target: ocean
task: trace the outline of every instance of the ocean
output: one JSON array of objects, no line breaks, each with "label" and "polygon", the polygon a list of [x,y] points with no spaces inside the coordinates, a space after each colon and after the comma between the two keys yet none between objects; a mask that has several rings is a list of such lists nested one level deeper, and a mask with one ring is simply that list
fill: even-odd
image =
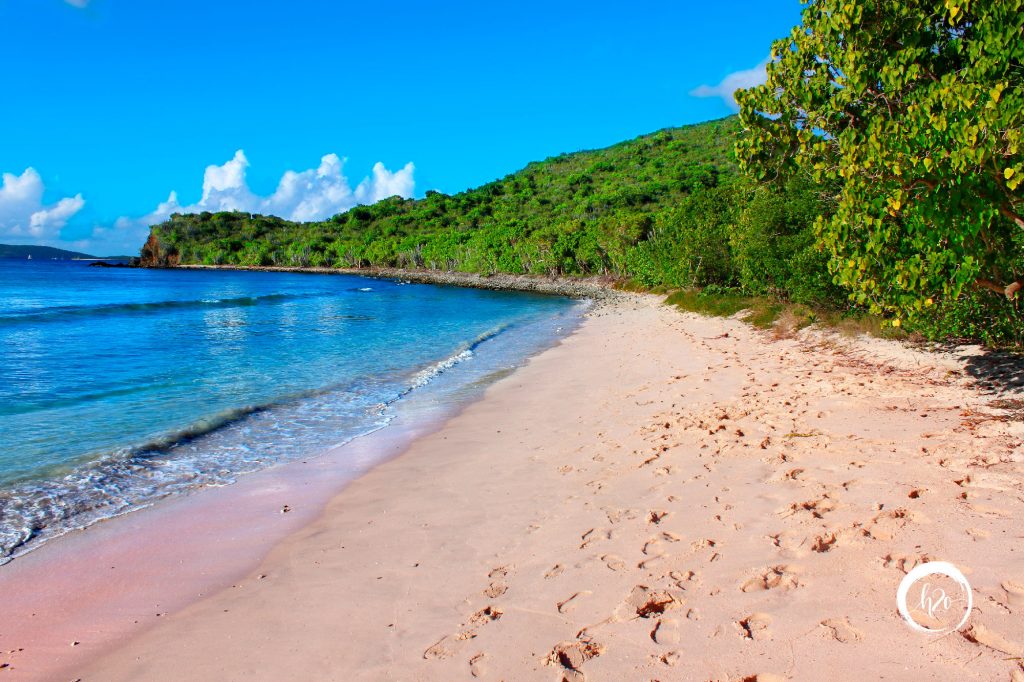
[{"label": "ocean", "polygon": [[81,261],[0,260],[0,563],[67,531],[203,486],[228,484],[245,473],[315,455],[391,424],[410,395],[440,401],[469,398],[574,328],[586,304],[560,297],[413,284],[345,275],[220,271],[91,268]]}]

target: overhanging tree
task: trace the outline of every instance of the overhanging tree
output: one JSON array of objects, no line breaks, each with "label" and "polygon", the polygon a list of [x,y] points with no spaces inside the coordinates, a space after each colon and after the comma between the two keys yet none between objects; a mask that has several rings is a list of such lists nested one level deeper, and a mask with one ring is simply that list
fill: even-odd
[{"label": "overhanging tree", "polygon": [[937,297],[957,298],[966,286],[978,286],[1018,302],[1024,282],[1024,167],[1021,152],[1024,102],[1024,0],[808,0],[799,27],[773,45],[766,84],[736,93],[746,134],[736,146],[741,165],[758,179],[785,178],[802,172],[835,191],[835,214],[818,220],[817,229],[836,282],[850,288],[853,300],[900,320],[932,305]]}]

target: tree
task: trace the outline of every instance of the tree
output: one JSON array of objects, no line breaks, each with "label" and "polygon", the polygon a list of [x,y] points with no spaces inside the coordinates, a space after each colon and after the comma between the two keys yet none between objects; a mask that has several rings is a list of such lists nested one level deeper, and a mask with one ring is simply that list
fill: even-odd
[{"label": "tree", "polygon": [[736,93],[746,133],[736,145],[741,166],[759,179],[784,179],[801,174],[834,189],[835,214],[818,220],[816,227],[836,282],[852,289],[851,298],[896,318],[912,317],[941,297],[956,299],[969,284],[1018,300],[1024,281],[1024,170],[1021,151],[1024,110],[1024,0],[808,0],[800,26],[773,45],[766,84]]}]

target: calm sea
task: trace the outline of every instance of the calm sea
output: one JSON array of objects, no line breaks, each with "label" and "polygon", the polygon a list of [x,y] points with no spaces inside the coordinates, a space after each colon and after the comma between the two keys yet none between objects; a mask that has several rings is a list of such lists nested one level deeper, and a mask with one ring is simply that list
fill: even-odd
[{"label": "calm sea", "polygon": [[583,304],[556,297],[408,284],[350,276],[216,271],[103,269],[77,262],[0,260],[0,563],[60,533],[199,486],[230,483],[240,474],[318,453],[389,424],[406,396],[431,391],[450,396],[452,387],[480,391],[491,379],[556,341],[577,323]]}]

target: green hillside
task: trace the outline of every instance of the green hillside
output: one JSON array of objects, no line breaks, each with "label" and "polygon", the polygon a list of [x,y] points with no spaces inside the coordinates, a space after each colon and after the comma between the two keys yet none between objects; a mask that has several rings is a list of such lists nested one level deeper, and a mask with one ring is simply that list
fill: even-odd
[{"label": "green hillside", "polygon": [[[406,200],[396,197],[343,213],[323,222],[297,224],[277,218],[237,213],[178,215],[155,227],[143,255],[147,265],[212,264],[351,267],[384,266],[492,273],[501,272],[552,275],[606,275],[648,286],[744,286],[755,293],[784,292],[798,299],[833,298],[834,290],[814,246],[809,226],[822,207],[813,192],[792,188],[782,192],[756,191],[739,173],[733,149],[740,127],[735,116],[720,120],[681,128],[667,129],[604,149],[567,154],[534,163],[502,179],[452,196],[430,191],[423,200]],[[758,231],[756,249],[743,225]],[[765,214],[755,222],[750,214],[752,209]]]}]

